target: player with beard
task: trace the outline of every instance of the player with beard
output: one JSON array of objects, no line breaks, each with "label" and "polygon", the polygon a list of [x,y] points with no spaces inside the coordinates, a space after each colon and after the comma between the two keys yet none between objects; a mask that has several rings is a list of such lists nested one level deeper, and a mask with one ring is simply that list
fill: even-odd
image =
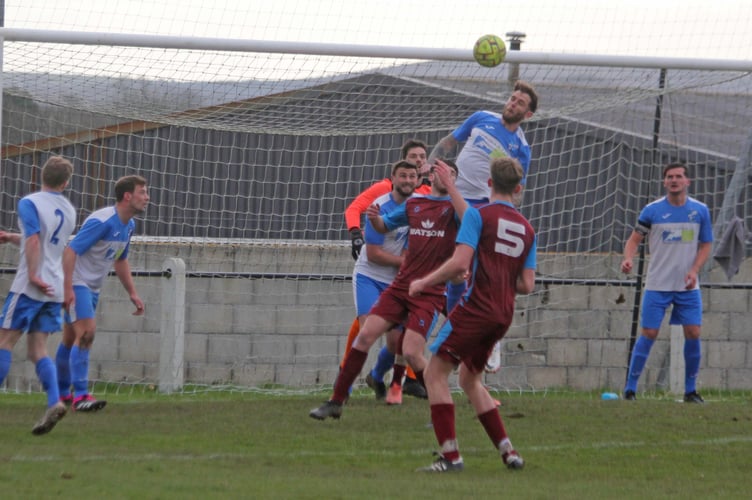
[{"label": "player with beard", "polygon": [[525,120],[531,118],[537,109],[538,97],[533,87],[526,82],[518,81],[500,114],[489,111],[478,111],[474,113],[452,132],[438,142],[429,156],[429,164],[437,157],[448,157],[461,141],[465,143],[457,157],[457,164],[460,170],[455,186],[470,205],[488,202],[490,193],[488,182],[490,177],[489,166],[492,159],[506,156],[516,159],[523,169],[523,178],[520,184],[524,186],[531,159],[531,150],[520,125]]},{"label": "player with beard", "polygon": [[[379,296],[394,279],[404,258],[404,253],[407,240],[408,227],[403,227],[384,233],[375,230],[367,220],[364,233],[365,244],[364,249],[359,255],[353,271],[353,288],[356,310],[356,320],[358,325],[364,324],[366,317]],[[418,167],[414,164],[402,159],[393,165],[390,179],[391,191],[375,198],[374,203],[378,205],[383,216],[403,204],[413,193],[419,182]],[[394,355],[390,352],[397,352],[401,333],[401,329],[392,329],[387,335],[387,345],[391,358],[388,368],[394,363]],[[340,366],[343,367],[359,329],[358,327],[350,342],[349,336],[346,351]],[[405,362],[395,366],[396,378],[401,382]],[[374,385],[373,376],[369,373],[367,380],[370,386]],[[383,380],[379,379],[383,387]]]},{"label": "player with beard", "polygon": [[[516,159],[522,167],[523,177],[520,183],[524,188],[531,158],[531,151],[521,127],[522,122],[532,117],[537,109],[538,96],[532,85],[523,81],[517,81],[501,112],[481,111],[475,112],[451,133],[438,142],[429,156],[429,164],[437,157],[448,157],[454,152],[459,143],[465,142],[457,158],[459,170],[456,186],[460,193],[471,207],[488,202],[490,193],[489,181],[490,175],[489,166],[494,158],[509,157]],[[447,312],[451,311],[465,291],[465,281],[457,277],[447,288]],[[500,345],[496,345],[489,360],[486,371],[495,373],[500,367]],[[514,197],[514,204],[519,207],[522,201],[521,189]]]},{"label": "player with beard", "polygon": [[405,226],[409,227],[407,250],[397,275],[392,283],[378,298],[355,340],[351,351],[335,382],[334,392],[330,399],[318,408],[311,410],[309,416],[315,419],[340,418],[349,388],[363,368],[369,349],[377,339],[397,325],[404,325],[405,331],[402,346],[405,357],[414,370],[419,381],[423,384],[423,371],[426,365],[424,354],[426,338],[439,318],[444,306],[444,284],[435,285],[424,290],[420,297],[409,297],[408,292],[410,282],[431,272],[445,261],[453,252],[455,239],[462,214],[455,211],[446,187],[457,173],[456,166],[437,160],[429,175],[432,187],[431,195],[423,197],[414,196],[386,215],[381,215],[379,206],[373,205],[366,210],[369,221],[376,230],[384,233]]},{"label": "player with beard", "polygon": [[[399,391],[390,386],[389,391],[390,404],[398,403],[402,397],[402,392],[419,398],[426,399],[427,395],[425,388],[417,381],[411,368],[405,365],[404,359],[401,355],[395,360],[395,353],[388,349],[395,348],[388,343],[380,351],[375,364],[366,378],[367,385],[374,390],[376,399],[384,400],[388,396],[384,378],[385,374],[392,368],[396,369],[398,373],[405,373],[405,380]],[[347,207],[344,212],[346,224],[352,240],[352,256],[357,261],[365,241],[363,233],[360,228],[362,215],[380,197],[389,194],[393,188],[391,177],[375,183],[359,194]],[[400,149],[400,159],[417,166],[419,176],[426,174],[429,167],[426,163],[428,152],[428,146],[421,140],[410,138],[405,141]],[[356,317],[349,329],[345,353],[340,363],[340,369],[344,364],[345,358],[349,352],[353,342],[359,331],[361,324]],[[427,178],[423,178],[424,183],[420,183],[414,190],[416,194],[430,194],[430,186],[426,184]],[[392,376],[393,382],[400,378]]]}]

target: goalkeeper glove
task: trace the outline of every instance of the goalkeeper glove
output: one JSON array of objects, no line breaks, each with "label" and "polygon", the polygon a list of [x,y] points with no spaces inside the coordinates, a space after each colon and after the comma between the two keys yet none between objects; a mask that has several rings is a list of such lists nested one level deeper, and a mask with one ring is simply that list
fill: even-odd
[{"label": "goalkeeper glove", "polygon": [[352,256],[354,260],[357,260],[359,256],[364,243],[362,231],[358,228],[354,228],[350,230],[351,241],[352,243]]}]

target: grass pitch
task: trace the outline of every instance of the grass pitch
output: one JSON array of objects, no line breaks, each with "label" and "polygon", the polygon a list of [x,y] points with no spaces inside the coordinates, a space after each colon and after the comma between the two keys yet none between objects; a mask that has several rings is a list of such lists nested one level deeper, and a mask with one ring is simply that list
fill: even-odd
[{"label": "grass pitch", "polygon": [[309,410],[319,405],[328,395],[278,396],[221,392],[168,396],[145,392],[139,395],[107,394],[108,407],[96,414],[69,413],[48,436],[32,436],[30,429],[43,411],[43,395],[0,394],[0,490],[4,499],[69,497],[88,498],[332,498],[336,499],[497,498],[575,499],[590,498],[749,498],[750,448],[752,444],[752,405],[748,394],[706,394],[707,405],[686,405],[669,396],[654,395],[634,401],[601,401],[596,393],[501,394],[501,413],[513,443],[527,463],[523,471],[509,471],[503,466],[463,395],[456,394],[458,439],[465,462],[465,472],[439,475],[413,472],[418,467],[428,465],[437,446],[429,421],[428,402],[407,397],[401,407],[388,407],[363,391],[354,395],[340,420],[316,421],[308,417]]}]

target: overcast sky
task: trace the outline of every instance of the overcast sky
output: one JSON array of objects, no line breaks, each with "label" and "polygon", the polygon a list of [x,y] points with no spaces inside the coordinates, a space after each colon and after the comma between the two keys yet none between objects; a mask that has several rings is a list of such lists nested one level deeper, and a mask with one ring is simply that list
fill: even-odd
[{"label": "overcast sky", "polygon": [[480,35],[490,32],[501,36],[510,31],[521,31],[527,35],[523,50],[547,52],[739,59],[752,60],[752,9],[748,0],[540,0],[513,1],[439,0],[40,0],[5,0],[5,27],[97,31],[270,40],[328,42],[416,47],[469,48]]}]

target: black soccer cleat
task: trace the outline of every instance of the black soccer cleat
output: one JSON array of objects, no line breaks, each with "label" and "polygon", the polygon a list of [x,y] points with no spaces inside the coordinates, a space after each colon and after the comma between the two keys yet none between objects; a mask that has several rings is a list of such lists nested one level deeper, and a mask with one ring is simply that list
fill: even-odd
[{"label": "black soccer cleat", "polygon": [[381,400],[385,399],[387,391],[386,387],[384,382],[376,382],[369,372],[365,379],[367,384],[374,392],[376,400]]},{"label": "black soccer cleat", "polygon": [[431,465],[417,469],[416,472],[437,472],[441,473],[446,472],[461,472],[464,468],[464,464],[461,458],[457,461],[453,462],[447,459],[442,454],[434,453],[438,456]]},{"label": "black soccer cleat", "polygon": [[98,411],[102,409],[106,406],[107,402],[103,400],[98,400],[89,394],[85,395],[74,399],[72,407],[75,412],[94,412]]},{"label": "black soccer cleat", "polygon": [[637,399],[636,396],[635,392],[631,390],[628,390],[624,392],[624,400],[630,401],[634,401]]},{"label": "black soccer cleat", "polygon": [[425,387],[421,384],[418,380],[409,378],[405,378],[402,388],[403,393],[417,398],[423,399],[427,399],[428,397]]},{"label": "black soccer cleat", "polygon": [[688,403],[701,404],[705,404],[704,399],[695,391],[691,391],[693,392],[686,393],[684,396],[684,402]]}]

